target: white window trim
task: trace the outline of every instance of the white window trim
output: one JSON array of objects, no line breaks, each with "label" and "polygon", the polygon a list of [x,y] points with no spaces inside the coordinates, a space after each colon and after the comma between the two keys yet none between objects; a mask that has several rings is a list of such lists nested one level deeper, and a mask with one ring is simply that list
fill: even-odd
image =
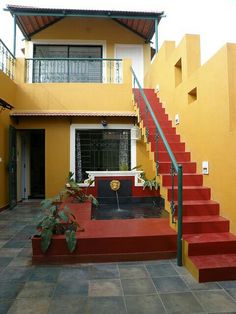
[{"label": "white window trim", "polygon": [[[133,126],[133,124],[108,124],[105,128],[100,124],[71,124],[70,129],[70,171],[75,174],[75,132],[76,130],[103,129],[111,130],[114,129],[126,129],[130,130]],[[131,140],[131,168],[137,167],[136,166],[136,140],[132,139]]]}]

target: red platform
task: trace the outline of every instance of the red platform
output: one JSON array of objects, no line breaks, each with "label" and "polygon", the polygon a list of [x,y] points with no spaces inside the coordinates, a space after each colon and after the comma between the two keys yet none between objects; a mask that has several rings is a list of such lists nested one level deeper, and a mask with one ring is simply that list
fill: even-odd
[{"label": "red platform", "polygon": [[176,233],[170,228],[168,219],[150,218],[119,220],[91,220],[91,207],[90,203],[83,203],[81,204],[69,204],[70,208],[74,211],[80,224],[86,230],[77,233],[77,245],[76,249],[73,253],[69,253],[66,243],[64,235],[54,235],[52,243],[48,251],[44,255],[41,251],[40,246],[40,238],[32,238],[33,252],[33,262],[39,263],[42,262],[52,262],[56,263],[65,262],[100,262],[140,260],[170,258],[176,257]]}]

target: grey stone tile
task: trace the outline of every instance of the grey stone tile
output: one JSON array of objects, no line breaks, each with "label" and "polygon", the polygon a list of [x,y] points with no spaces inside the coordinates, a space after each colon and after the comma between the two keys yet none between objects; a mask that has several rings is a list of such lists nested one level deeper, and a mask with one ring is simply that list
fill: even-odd
[{"label": "grey stone tile", "polygon": [[22,256],[24,257],[16,257],[13,259],[12,260],[9,264],[9,266],[14,267],[30,266],[32,265],[32,261],[31,257],[27,256],[27,257]]},{"label": "grey stone tile", "polygon": [[149,273],[152,277],[169,276],[178,276],[178,274],[174,268],[170,263],[164,263],[162,264],[154,264],[146,265],[146,267]]},{"label": "grey stone tile", "polygon": [[60,272],[58,280],[61,281],[70,281],[75,280],[88,279],[89,277],[89,267],[73,268],[68,268],[70,267],[63,269]]},{"label": "grey stone tile", "polygon": [[125,308],[124,301],[122,297],[110,297],[104,298],[106,297],[103,297],[99,298],[89,298],[87,308],[85,312],[83,313],[90,314],[123,314],[127,313]]},{"label": "grey stone tile", "polygon": [[119,270],[121,279],[122,278],[135,278],[133,279],[141,278],[145,278],[150,276],[146,270],[144,265],[140,265],[136,264],[138,265],[119,265]]},{"label": "grey stone tile", "polygon": [[32,269],[27,267],[7,267],[1,272],[0,281],[1,282],[25,282],[29,277],[31,273]]},{"label": "grey stone tile", "polygon": [[18,255],[16,256],[21,257],[32,257],[32,247],[27,247],[22,249],[21,249]]},{"label": "grey stone tile", "polygon": [[227,281],[222,281],[218,282],[219,285],[225,289],[227,289],[236,288],[236,280],[231,280]]},{"label": "grey stone tile", "polygon": [[31,274],[28,280],[31,281],[37,281],[52,282],[56,282],[58,278],[60,272],[60,268],[58,267],[36,267],[31,273]]},{"label": "grey stone tile", "polygon": [[125,299],[128,314],[162,314],[166,313],[166,312],[161,301],[159,296],[157,295],[143,295],[142,297],[138,296],[126,296]]},{"label": "grey stone tile", "polygon": [[16,298],[16,297],[23,287],[24,284],[22,283],[16,283],[12,282],[4,283],[6,282],[1,282],[0,285],[0,300],[4,299],[2,300],[12,299]]},{"label": "grey stone tile", "polygon": [[16,241],[10,240],[2,247],[7,248],[23,248],[25,246],[25,242],[23,241]]},{"label": "grey stone tile", "polygon": [[63,297],[59,299],[54,299],[50,302],[50,306],[48,312],[48,313],[53,314],[66,314],[64,313],[73,314],[89,314],[88,309],[88,298],[86,297],[81,296],[77,296],[72,298],[70,297]]},{"label": "grey stone tile", "polygon": [[179,275],[185,275],[189,274],[189,272],[186,268],[185,266],[178,266],[176,262],[171,262],[171,264],[177,272]]},{"label": "grey stone tile", "polygon": [[0,266],[5,267],[9,264],[10,264],[11,260],[12,262],[13,257],[4,257],[6,256],[2,257],[1,255],[0,260]]},{"label": "grey stone tile", "polygon": [[179,293],[172,293],[160,294],[160,297],[163,302],[166,309],[168,313],[191,314],[189,313],[203,313],[204,309],[203,308],[195,297],[191,292],[183,292]]},{"label": "grey stone tile", "polygon": [[18,255],[20,253],[22,249],[20,248],[0,248],[0,256],[3,257],[14,257]]},{"label": "grey stone tile", "polygon": [[89,266],[89,278],[92,279],[106,279],[119,278],[119,275],[118,268],[117,264],[95,264]]},{"label": "grey stone tile", "polygon": [[122,294],[122,290],[121,283],[119,279],[106,279],[102,280],[100,279],[98,280],[90,280],[89,283],[89,291],[88,293],[89,297],[97,297],[116,296],[121,296]]},{"label": "grey stone tile", "polygon": [[17,298],[40,298],[51,297],[53,293],[55,286],[55,284],[51,283],[41,282],[37,281],[34,281],[30,282],[26,282],[24,286],[21,290],[17,296]]},{"label": "grey stone tile", "polygon": [[5,245],[7,241],[1,241],[0,239],[0,248],[1,248]]},{"label": "grey stone tile", "polygon": [[194,293],[196,297],[197,297],[199,301],[205,309],[206,311],[211,312],[221,312],[228,311],[228,312],[232,311],[236,311],[236,302],[234,302],[230,296],[224,291],[219,290],[215,290],[213,291],[195,291]]},{"label": "grey stone tile", "polygon": [[142,278],[138,279],[121,279],[121,282],[123,289],[125,295],[134,295],[151,294],[155,294],[156,292],[154,285],[151,279],[147,278]]},{"label": "grey stone tile", "polygon": [[231,288],[233,289],[226,289],[227,293],[229,293],[234,300],[236,301],[236,288]]},{"label": "grey stone tile", "polygon": [[157,290],[159,293],[168,292],[180,292],[189,291],[189,289],[183,280],[179,277],[174,277],[174,276],[172,277],[161,277],[153,278],[153,281]]},{"label": "grey stone tile", "polygon": [[0,300],[0,313],[3,314],[7,314],[8,311],[14,301],[15,300]]},{"label": "grey stone tile", "polygon": [[191,290],[210,290],[221,289],[221,288],[217,282],[199,283],[195,280],[191,274],[186,275],[182,276],[182,278],[190,289]]},{"label": "grey stone tile", "polygon": [[50,303],[50,299],[49,298],[45,298],[39,299],[41,298],[36,298],[34,299],[17,299],[12,305],[8,312],[8,314],[34,314],[43,314],[48,313],[48,311]]},{"label": "grey stone tile", "polygon": [[53,298],[60,298],[63,296],[71,296],[75,295],[80,296],[78,295],[88,296],[88,281],[86,280],[80,280],[78,281],[71,281],[73,282],[67,281],[60,281],[56,286],[54,293]]}]

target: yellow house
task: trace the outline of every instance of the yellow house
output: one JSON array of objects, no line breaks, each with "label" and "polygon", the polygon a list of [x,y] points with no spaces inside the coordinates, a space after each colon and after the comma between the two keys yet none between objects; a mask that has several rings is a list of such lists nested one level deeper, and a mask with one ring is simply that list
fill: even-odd
[{"label": "yellow house", "polygon": [[[236,232],[236,219],[234,185],[236,170],[235,158],[236,152],[236,92],[234,87],[236,78],[236,44],[227,44],[202,66],[200,62],[200,38],[196,35],[186,35],[177,47],[173,41],[165,42],[158,52],[158,26],[164,12],[134,12],[95,10],[45,9],[9,5],[8,9],[25,37],[24,58],[15,58],[2,43],[2,54],[7,57],[1,67],[0,76],[0,97],[2,110],[0,114],[0,210],[23,199],[49,197],[57,193],[63,185],[69,171],[75,173],[76,182],[83,182],[87,177],[86,171],[118,171],[122,169],[130,170],[140,164],[149,178],[160,175],[161,193],[165,199],[167,208],[173,215],[171,223],[176,228],[176,208],[183,207],[183,233],[188,235],[184,239],[184,262],[199,280],[205,280],[197,273],[193,262],[188,257],[194,239],[188,234],[198,233],[194,227],[198,224],[202,234],[230,234],[230,240],[236,241],[229,231]],[[216,251],[212,250],[211,255],[235,253],[236,247],[220,251],[229,237],[220,240]],[[138,124],[142,131],[141,139],[135,134]],[[154,50],[150,45],[154,35],[156,46]],[[172,165],[173,180],[167,176]],[[179,165],[183,166],[183,186],[180,171]],[[207,244],[217,241],[209,236]],[[146,110],[150,106],[156,118]],[[179,176],[179,184],[177,189],[176,171]],[[179,242],[183,241],[181,229]]]}]

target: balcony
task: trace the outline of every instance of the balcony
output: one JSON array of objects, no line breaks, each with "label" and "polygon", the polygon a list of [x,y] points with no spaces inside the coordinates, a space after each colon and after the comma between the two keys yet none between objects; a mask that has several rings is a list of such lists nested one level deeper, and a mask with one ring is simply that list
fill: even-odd
[{"label": "balcony", "polygon": [[15,58],[14,56],[0,38],[0,70],[4,73],[11,79],[13,80],[14,79],[15,65]]},{"label": "balcony", "polygon": [[123,83],[123,61],[120,59],[112,59],[90,58],[33,58],[31,59],[25,59],[25,63],[26,75],[25,79],[26,83],[94,83],[117,84]]}]

